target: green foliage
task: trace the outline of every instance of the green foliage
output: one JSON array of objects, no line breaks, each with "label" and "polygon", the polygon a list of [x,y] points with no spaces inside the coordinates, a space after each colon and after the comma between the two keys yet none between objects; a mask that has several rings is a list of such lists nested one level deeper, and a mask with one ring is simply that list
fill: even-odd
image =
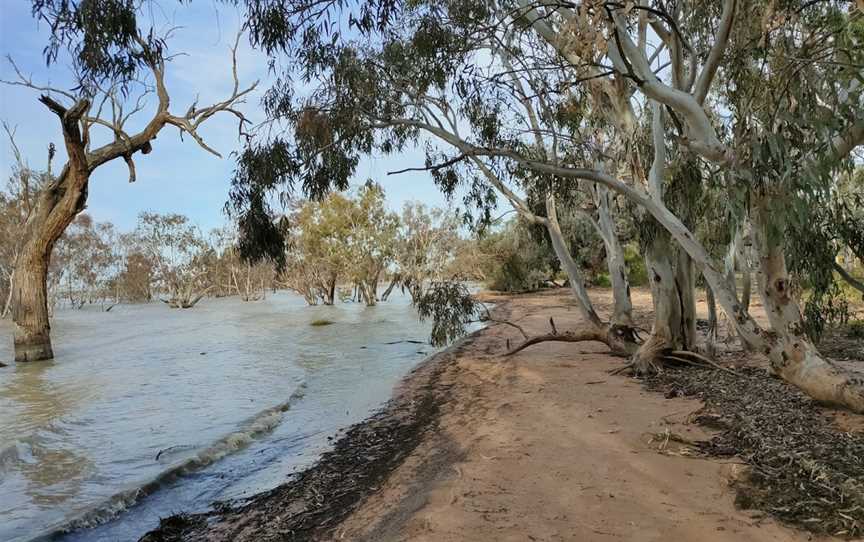
[{"label": "green foliage", "polygon": [[108,82],[125,84],[134,78],[138,69],[151,59],[161,57],[165,40],[139,28],[137,15],[152,3],[127,0],[90,0],[74,2],[67,0],[31,0],[34,17],[47,23],[52,32],[43,53],[49,65],[62,59],[61,51],[68,50],[83,85],[90,85]]},{"label": "green foliage", "polygon": [[629,282],[631,286],[648,286],[648,273],[646,268],[644,259],[634,245],[628,245],[624,247],[625,256],[625,260],[629,273]]},{"label": "green foliage", "polygon": [[481,307],[463,284],[450,282],[436,282],[414,303],[422,320],[432,319],[433,323],[430,340],[433,345],[442,346],[464,335],[467,329],[467,325],[476,320],[480,313]]},{"label": "green foliage", "polygon": [[484,262],[485,284],[489,289],[506,292],[519,292],[537,289],[543,281],[552,278],[557,270],[557,259],[548,244],[536,242],[536,236],[545,234],[545,230],[538,231],[534,226],[521,219],[513,219],[507,223],[499,231],[488,233],[479,241],[480,248],[487,256]]},{"label": "green foliage", "polygon": [[601,287],[607,288],[612,286],[611,281],[609,274],[604,272],[605,273],[598,273],[593,277],[592,284],[596,286]]},{"label": "green foliage", "polygon": [[328,326],[333,324],[335,323],[331,320],[327,319],[316,319],[311,322],[310,321],[310,326],[318,327],[323,326]]},{"label": "green foliage", "polygon": [[537,270],[532,268],[530,262],[517,253],[511,252],[501,256],[503,261],[492,270],[486,286],[493,290],[507,292],[521,292],[537,289],[544,278]]},{"label": "green foliage", "polygon": [[864,320],[856,320],[848,322],[846,330],[847,336],[854,339],[864,339]]}]

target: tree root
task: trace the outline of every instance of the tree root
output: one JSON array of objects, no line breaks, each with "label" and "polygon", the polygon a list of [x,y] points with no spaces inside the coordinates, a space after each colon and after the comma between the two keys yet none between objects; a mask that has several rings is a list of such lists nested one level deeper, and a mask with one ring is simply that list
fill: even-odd
[{"label": "tree root", "polygon": [[640,349],[630,362],[609,372],[612,376],[629,371],[632,374],[645,375],[660,372],[664,365],[681,364],[698,367],[711,368],[723,371],[739,377],[739,373],[712,360],[696,352],[685,350],[672,350],[666,347],[656,346],[661,343],[657,340],[654,346],[649,345],[647,349]]}]

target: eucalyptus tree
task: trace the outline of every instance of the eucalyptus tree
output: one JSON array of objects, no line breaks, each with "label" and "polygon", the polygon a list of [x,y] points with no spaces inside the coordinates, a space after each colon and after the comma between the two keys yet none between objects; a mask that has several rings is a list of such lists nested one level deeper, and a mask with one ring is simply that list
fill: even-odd
[{"label": "eucalyptus tree", "polygon": [[430,209],[421,202],[406,202],[403,206],[395,242],[395,263],[396,270],[390,285],[382,298],[386,299],[392,288],[399,284],[406,288],[415,302],[425,293],[426,289],[432,282],[446,280],[444,273],[453,258],[459,238],[459,216],[451,210],[435,208]]},{"label": "eucalyptus tree", "polygon": [[[192,104],[181,114],[172,113],[170,92],[166,84],[166,71],[172,57],[166,49],[171,30],[163,36],[139,26],[136,15],[145,5],[118,0],[73,3],[57,0],[33,0],[34,16],[47,22],[52,33],[45,51],[49,65],[57,67],[57,60],[72,59],[72,89],[59,88],[33,81],[10,59],[17,78],[3,83],[27,87],[40,94],[39,101],[58,118],[67,157],[66,163],[55,169],[49,160],[48,180],[33,200],[25,221],[12,292],[11,311],[15,324],[14,343],[16,362],[53,358],[47,302],[46,279],[53,248],[68,226],[86,206],[90,178],[95,170],[112,161],[122,159],[128,167],[130,183],[136,180],[135,158],[153,152],[153,140],[167,127],[174,127],[200,145],[206,152],[221,156],[202,139],[201,128],[213,116],[222,113],[238,118],[242,129],[245,119],[237,107],[258,83],[241,88],[237,73],[236,52],[239,34],[232,50],[233,89],[229,97],[209,105]],[[150,96],[156,100],[151,114],[144,118]],[[132,125],[144,127],[137,131],[129,129]]]},{"label": "eucalyptus tree", "polygon": [[146,252],[153,264],[155,282],[160,290],[168,294],[168,298],[161,300],[172,308],[188,309],[195,306],[213,286],[207,279],[208,273],[208,256],[212,249],[197,227],[190,223],[187,217],[177,214],[161,214],[149,212],[141,212],[134,234],[137,244]]},{"label": "eucalyptus tree", "polygon": [[[277,238],[267,207],[269,189],[300,184],[306,191],[345,187],[361,156],[373,152],[393,153],[418,143],[427,143],[427,168],[442,191],[452,196],[460,184],[467,184],[466,207],[479,210],[480,220],[488,220],[498,197],[505,197],[519,213],[547,229],[590,329],[584,337],[604,341],[617,351],[630,353],[636,350],[624,257],[616,237],[609,196],[603,188],[584,187],[596,195],[600,215],[597,222],[612,253],[609,258],[616,295],[615,321],[603,321],[590,302],[584,280],[565,243],[557,215],[559,178],[518,165],[506,158],[465,151],[464,146],[513,149],[546,160],[562,160],[591,153],[593,142],[585,143],[563,129],[578,124],[561,95],[544,90],[541,85],[566,84],[554,55],[543,55],[527,71],[506,40],[514,40],[512,28],[496,32],[494,15],[483,3],[421,3],[402,14],[398,28],[385,25],[368,46],[365,37],[355,41],[317,40],[320,20],[303,18],[303,3],[285,2],[280,16],[286,33],[265,31],[254,12],[250,24],[254,41],[272,50],[287,48],[302,68],[300,75],[319,83],[309,95],[295,95],[287,81],[293,74],[283,74],[280,84],[272,88],[264,102],[270,114],[286,130],[266,140],[253,142],[240,156],[231,199],[242,224],[259,227],[257,233],[246,237],[270,240]],[[535,191],[545,207],[538,213],[518,192]],[[368,12],[361,12],[355,23],[362,32],[374,26]],[[312,36],[302,44],[293,44],[289,36]],[[462,144],[461,130],[472,133],[471,142]],[[291,18],[294,7],[298,7],[297,20]],[[555,67],[540,79],[536,74]],[[477,68],[485,58],[488,69]],[[538,46],[536,38],[525,47]],[[268,248],[280,250],[277,242]],[[252,249],[266,249],[266,243]]]},{"label": "eucalyptus tree", "polygon": [[[616,191],[646,211],[679,246],[684,264],[670,265],[668,256],[650,269],[652,281],[664,285],[666,291],[655,291],[655,302],[669,304],[676,274],[687,273],[691,261],[699,269],[744,342],[769,357],[773,371],[817,399],[864,411],[864,383],[823,357],[804,332],[800,308],[789,279],[785,252],[791,225],[806,222],[814,200],[864,140],[862,105],[862,15],[851,2],[793,0],[769,3],[741,0],[676,2],[671,8],[662,2],[547,2],[542,0],[418,2],[368,2],[348,17],[354,32],[343,32],[336,4],[287,0],[276,2],[248,1],[253,42],[273,54],[284,53],[303,67],[296,73],[285,72],[264,103],[272,117],[281,121],[285,131],[248,147],[241,156],[233,194],[235,205],[250,225],[261,225],[265,242],[273,238],[263,194],[278,186],[299,184],[314,190],[346,183],[360,156],[374,151],[397,152],[426,137],[448,144],[455,153],[430,152],[426,165],[446,192],[460,180],[453,167],[465,162],[481,163],[501,178],[527,168],[546,182],[585,181]],[[742,305],[725,269],[698,241],[685,217],[706,178],[719,178],[729,193],[728,202],[742,224],[747,217],[769,328],[759,324]],[[533,141],[518,109],[518,91],[508,84],[513,74],[493,59],[503,49],[536,88],[528,96],[551,103],[540,127],[545,146]],[[674,328],[662,316],[655,319],[655,342],[638,359],[643,367],[665,350]],[[473,201],[488,204],[491,188],[477,182],[478,173],[468,181]],[[681,209],[669,202],[676,177],[690,189]],[[291,81],[298,76],[316,88],[310,95],[295,95]],[[554,154],[543,151],[557,142],[562,149]]]},{"label": "eucalyptus tree", "polygon": [[352,256],[351,242],[353,233],[352,224],[354,204],[347,196],[339,192],[333,192],[319,200],[311,200],[295,204],[295,209],[286,218],[288,232],[283,249],[274,255],[274,259],[280,259],[283,263],[282,281],[289,288],[302,295],[308,304],[334,305],[337,298],[337,287],[340,280],[350,279]]},{"label": "eucalyptus tree", "polygon": [[96,223],[88,213],[81,213],[73,221],[58,241],[54,249],[58,267],[62,267],[63,283],[60,287],[64,297],[72,308],[81,309],[86,304],[104,300],[110,296],[109,285],[113,277],[118,256],[114,248],[115,235],[113,223]]},{"label": "eucalyptus tree", "polygon": [[[654,177],[665,164],[665,150],[670,140],[662,109],[666,110],[675,130],[676,148],[702,158],[710,172],[724,176],[731,195],[744,195],[733,200],[752,223],[752,242],[760,264],[759,283],[771,329],[762,328],[740,304],[734,287],[689,229],[656,195],[646,197],[621,181],[594,169],[568,172],[569,177],[590,178],[626,194],[649,211],[695,261],[744,340],[770,357],[772,370],[816,398],[864,411],[864,392],[860,379],[843,371],[822,356],[804,333],[801,313],[789,280],[784,251],[789,224],[804,223],[812,210],[813,198],[864,140],[864,118],[861,98],[862,14],[846,2],[785,2],[782,6],[727,0],[719,11],[697,2],[680,4],[673,12],[650,10],[636,4],[597,11],[603,47],[615,73],[626,76],[640,96],[654,104]],[[523,13],[531,26],[565,57],[575,53],[563,40],[574,11],[567,8],[548,17],[545,8],[528,5]],[[652,68],[647,36],[649,27],[669,52],[671,74],[664,80]],[[720,64],[725,88],[706,103]]]},{"label": "eucalyptus tree", "polygon": [[396,238],[400,217],[386,208],[385,194],[382,187],[370,180],[360,187],[350,201],[352,205],[349,212],[350,221],[349,226],[351,234],[348,243],[350,258],[349,269],[350,277],[357,286],[362,301],[368,306],[375,306],[378,301],[378,285],[385,270],[394,262],[396,249]]}]

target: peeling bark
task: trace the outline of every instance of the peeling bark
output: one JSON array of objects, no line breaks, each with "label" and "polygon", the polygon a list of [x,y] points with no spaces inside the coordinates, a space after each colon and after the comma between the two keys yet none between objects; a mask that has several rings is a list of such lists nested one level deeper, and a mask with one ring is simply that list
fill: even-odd
[{"label": "peeling bark", "polygon": [[792,292],[781,244],[770,235],[771,220],[766,203],[764,199],[755,202],[753,241],[759,257],[758,281],[766,312],[773,332],[766,344],[766,351],[774,372],[815,399],[827,403],[846,407],[857,412],[864,412],[864,377],[841,368],[820,354],[803,332],[800,308]]},{"label": "peeling bark", "polygon": [[607,266],[613,291],[614,303],[612,323],[627,326],[633,326],[632,305],[628,272],[623,249],[617,234],[611,210],[611,202],[612,194],[608,188],[601,186],[597,186],[594,192],[595,201],[598,211],[597,225],[603,241],[606,253]]}]

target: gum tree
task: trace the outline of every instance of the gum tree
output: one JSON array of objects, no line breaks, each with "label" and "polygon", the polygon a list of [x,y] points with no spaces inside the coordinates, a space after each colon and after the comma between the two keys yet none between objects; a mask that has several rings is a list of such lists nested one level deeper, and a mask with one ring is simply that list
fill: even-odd
[{"label": "gum tree", "polygon": [[[850,2],[789,1],[770,3],[740,0],[680,2],[668,10],[664,2],[547,2],[543,0],[419,2],[369,2],[349,18],[363,41],[343,37],[335,11],[311,1],[249,2],[253,41],[272,54],[285,53],[304,67],[300,73],[286,73],[267,98],[268,112],[287,129],[282,135],[250,146],[241,157],[233,199],[252,224],[268,223],[262,193],[281,185],[325,186],[346,181],[361,155],[375,151],[398,152],[409,144],[430,138],[453,149],[445,156],[432,152],[425,167],[453,182],[452,166],[462,162],[481,162],[501,177],[527,168],[550,184],[553,179],[589,182],[620,194],[648,213],[671,242],[646,251],[651,279],[665,287],[655,290],[655,341],[637,357],[637,366],[651,368],[657,354],[674,346],[676,327],[662,313],[676,291],[682,311],[682,336],[693,331],[685,313],[692,311],[692,284],[681,287],[695,264],[744,342],[769,358],[773,371],[815,398],[864,412],[864,382],[823,357],[804,332],[802,316],[786,265],[787,237],[793,225],[805,223],[818,195],[864,141],[861,14]],[[669,187],[697,185],[719,176],[742,228],[749,224],[759,284],[770,326],[760,325],[742,305],[730,275],[697,239],[688,220],[700,190],[686,190],[682,201]],[[493,58],[502,47],[516,62],[516,72],[533,74],[531,97],[555,104],[539,126],[546,145],[558,143],[560,151],[553,156],[530,138],[508,70]],[[318,84],[309,96],[296,96],[290,83],[295,75]],[[560,114],[573,97],[578,115],[566,123]],[[470,193],[481,202],[489,191],[474,182]],[[278,24],[266,15],[281,14]],[[650,266],[652,252],[660,261]]]},{"label": "gum tree", "polygon": [[[136,180],[135,158],[154,151],[153,142],[163,129],[173,127],[187,135],[206,151],[217,156],[222,156],[205,142],[199,129],[216,114],[228,114],[237,118],[242,129],[245,119],[237,107],[258,83],[242,88],[237,75],[236,52],[239,35],[232,49],[233,90],[225,99],[208,105],[190,104],[183,113],[173,113],[169,88],[165,84],[166,71],[172,57],[166,52],[166,35],[163,39],[138,27],[134,5],[120,1],[71,3],[45,0],[34,3],[34,15],[51,23],[52,37],[46,52],[49,62],[55,61],[62,50],[69,50],[77,83],[73,90],[49,87],[33,81],[12,63],[17,79],[4,83],[31,88],[40,94],[39,101],[59,119],[67,162],[55,169],[42,189],[35,195],[23,229],[11,299],[11,314],[15,323],[14,344],[16,361],[33,361],[53,358],[47,302],[46,278],[53,248],[69,225],[86,206],[90,179],[94,171],[107,163],[122,159],[128,167],[130,183]],[[132,124],[144,127],[137,131],[129,131]]]}]

